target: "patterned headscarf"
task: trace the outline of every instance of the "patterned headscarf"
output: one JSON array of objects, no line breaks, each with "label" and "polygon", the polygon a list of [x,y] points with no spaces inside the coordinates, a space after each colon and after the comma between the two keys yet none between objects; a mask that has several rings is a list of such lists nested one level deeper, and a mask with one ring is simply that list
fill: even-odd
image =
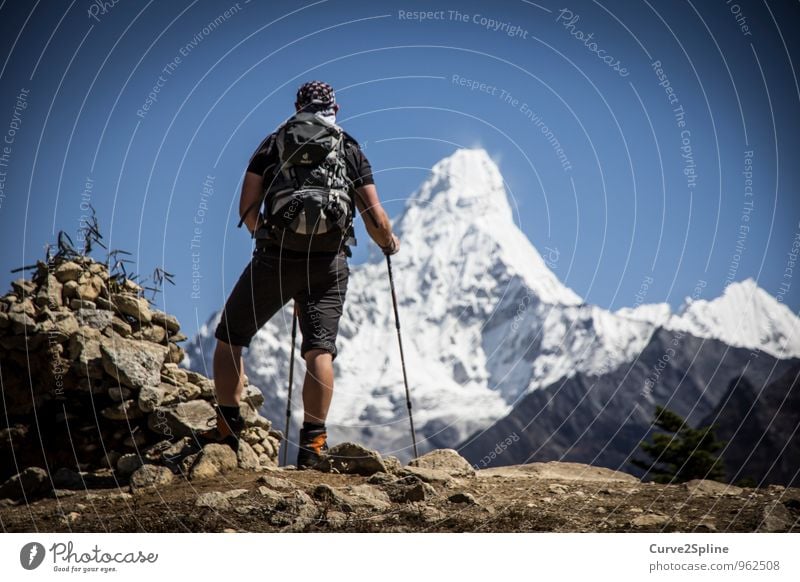
[{"label": "patterned headscarf", "polygon": [[307,106],[319,106],[319,108],[329,108],[335,104],[335,94],[333,88],[327,83],[320,81],[311,81],[305,83],[298,88],[296,99],[296,104],[302,108],[307,108]]}]

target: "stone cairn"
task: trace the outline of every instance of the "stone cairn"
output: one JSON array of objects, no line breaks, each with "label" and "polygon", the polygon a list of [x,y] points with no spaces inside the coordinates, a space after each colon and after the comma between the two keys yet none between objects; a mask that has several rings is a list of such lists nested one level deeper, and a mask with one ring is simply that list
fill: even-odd
[{"label": "stone cairn", "polygon": [[[173,473],[190,472],[199,455],[191,453],[192,431],[208,428],[215,418],[213,381],[198,373],[179,367],[185,355],[179,344],[187,339],[174,316],[152,309],[141,286],[125,276],[110,273],[108,266],[80,253],[39,261],[32,269],[32,278],[13,281],[12,291],[0,299],[0,483],[12,481],[22,487],[26,480],[47,481],[51,489],[115,486],[129,481],[133,473],[163,472],[165,466]],[[255,469],[276,465],[281,436],[258,411],[264,400],[260,390],[246,383],[241,412],[247,423],[239,453],[239,466]]]}]

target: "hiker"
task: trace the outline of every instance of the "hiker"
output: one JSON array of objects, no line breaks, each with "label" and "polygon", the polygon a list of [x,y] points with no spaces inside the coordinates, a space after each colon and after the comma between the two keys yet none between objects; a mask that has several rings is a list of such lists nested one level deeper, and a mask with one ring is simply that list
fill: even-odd
[{"label": "hiker", "polygon": [[214,336],[217,340],[213,366],[217,405],[216,426],[197,435],[201,443],[224,443],[238,451],[239,435],[245,425],[239,407],[243,386],[243,362],[241,354],[258,330],[292,298],[295,303],[302,337],[301,352],[307,368],[303,386],[304,423],[299,435],[298,469],[314,467],[327,447],[326,419],[333,393],[337,333],[349,277],[350,245],[355,244],[353,226],[354,204],[364,220],[367,232],[387,256],[397,253],[400,245],[377,195],[370,164],[356,141],[336,124],[338,108],[333,87],[317,80],[303,84],[296,93],[295,114],[264,140],[249,161],[241,193],[239,210],[242,221],[256,241],[254,253],[228,298]]}]

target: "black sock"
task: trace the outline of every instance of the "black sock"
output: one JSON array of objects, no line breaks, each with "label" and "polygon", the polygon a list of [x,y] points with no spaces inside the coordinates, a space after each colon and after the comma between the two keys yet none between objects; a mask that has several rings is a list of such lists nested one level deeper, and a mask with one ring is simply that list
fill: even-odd
[{"label": "black sock", "polygon": [[326,428],[324,423],[320,424],[321,423],[307,422],[303,422],[303,431],[325,430]]},{"label": "black sock", "polygon": [[219,405],[219,409],[223,417],[228,424],[237,423],[241,422],[240,411],[239,406],[229,406]]}]

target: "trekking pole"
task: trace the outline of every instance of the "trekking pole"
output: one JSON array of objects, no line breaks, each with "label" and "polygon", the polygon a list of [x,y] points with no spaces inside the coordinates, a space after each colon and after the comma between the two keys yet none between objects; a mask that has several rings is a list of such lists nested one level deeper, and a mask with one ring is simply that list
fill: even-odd
[{"label": "trekking pole", "polygon": [[294,302],[293,309],[293,319],[291,335],[291,356],[289,370],[289,380],[287,402],[284,440],[283,461],[283,465],[287,466],[288,454],[289,435],[290,425],[294,367],[296,343],[297,321],[297,306]]},{"label": "trekking pole", "polygon": [[416,438],[413,420],[412,410],[412,406],[407,378],[403,347],[401,333],[398,308],[390,256],[386,255],[387,265],[395,319],[403,376],[405,388],[406,400],[409,418],[413,448],[414,458],[418,457]]}]

